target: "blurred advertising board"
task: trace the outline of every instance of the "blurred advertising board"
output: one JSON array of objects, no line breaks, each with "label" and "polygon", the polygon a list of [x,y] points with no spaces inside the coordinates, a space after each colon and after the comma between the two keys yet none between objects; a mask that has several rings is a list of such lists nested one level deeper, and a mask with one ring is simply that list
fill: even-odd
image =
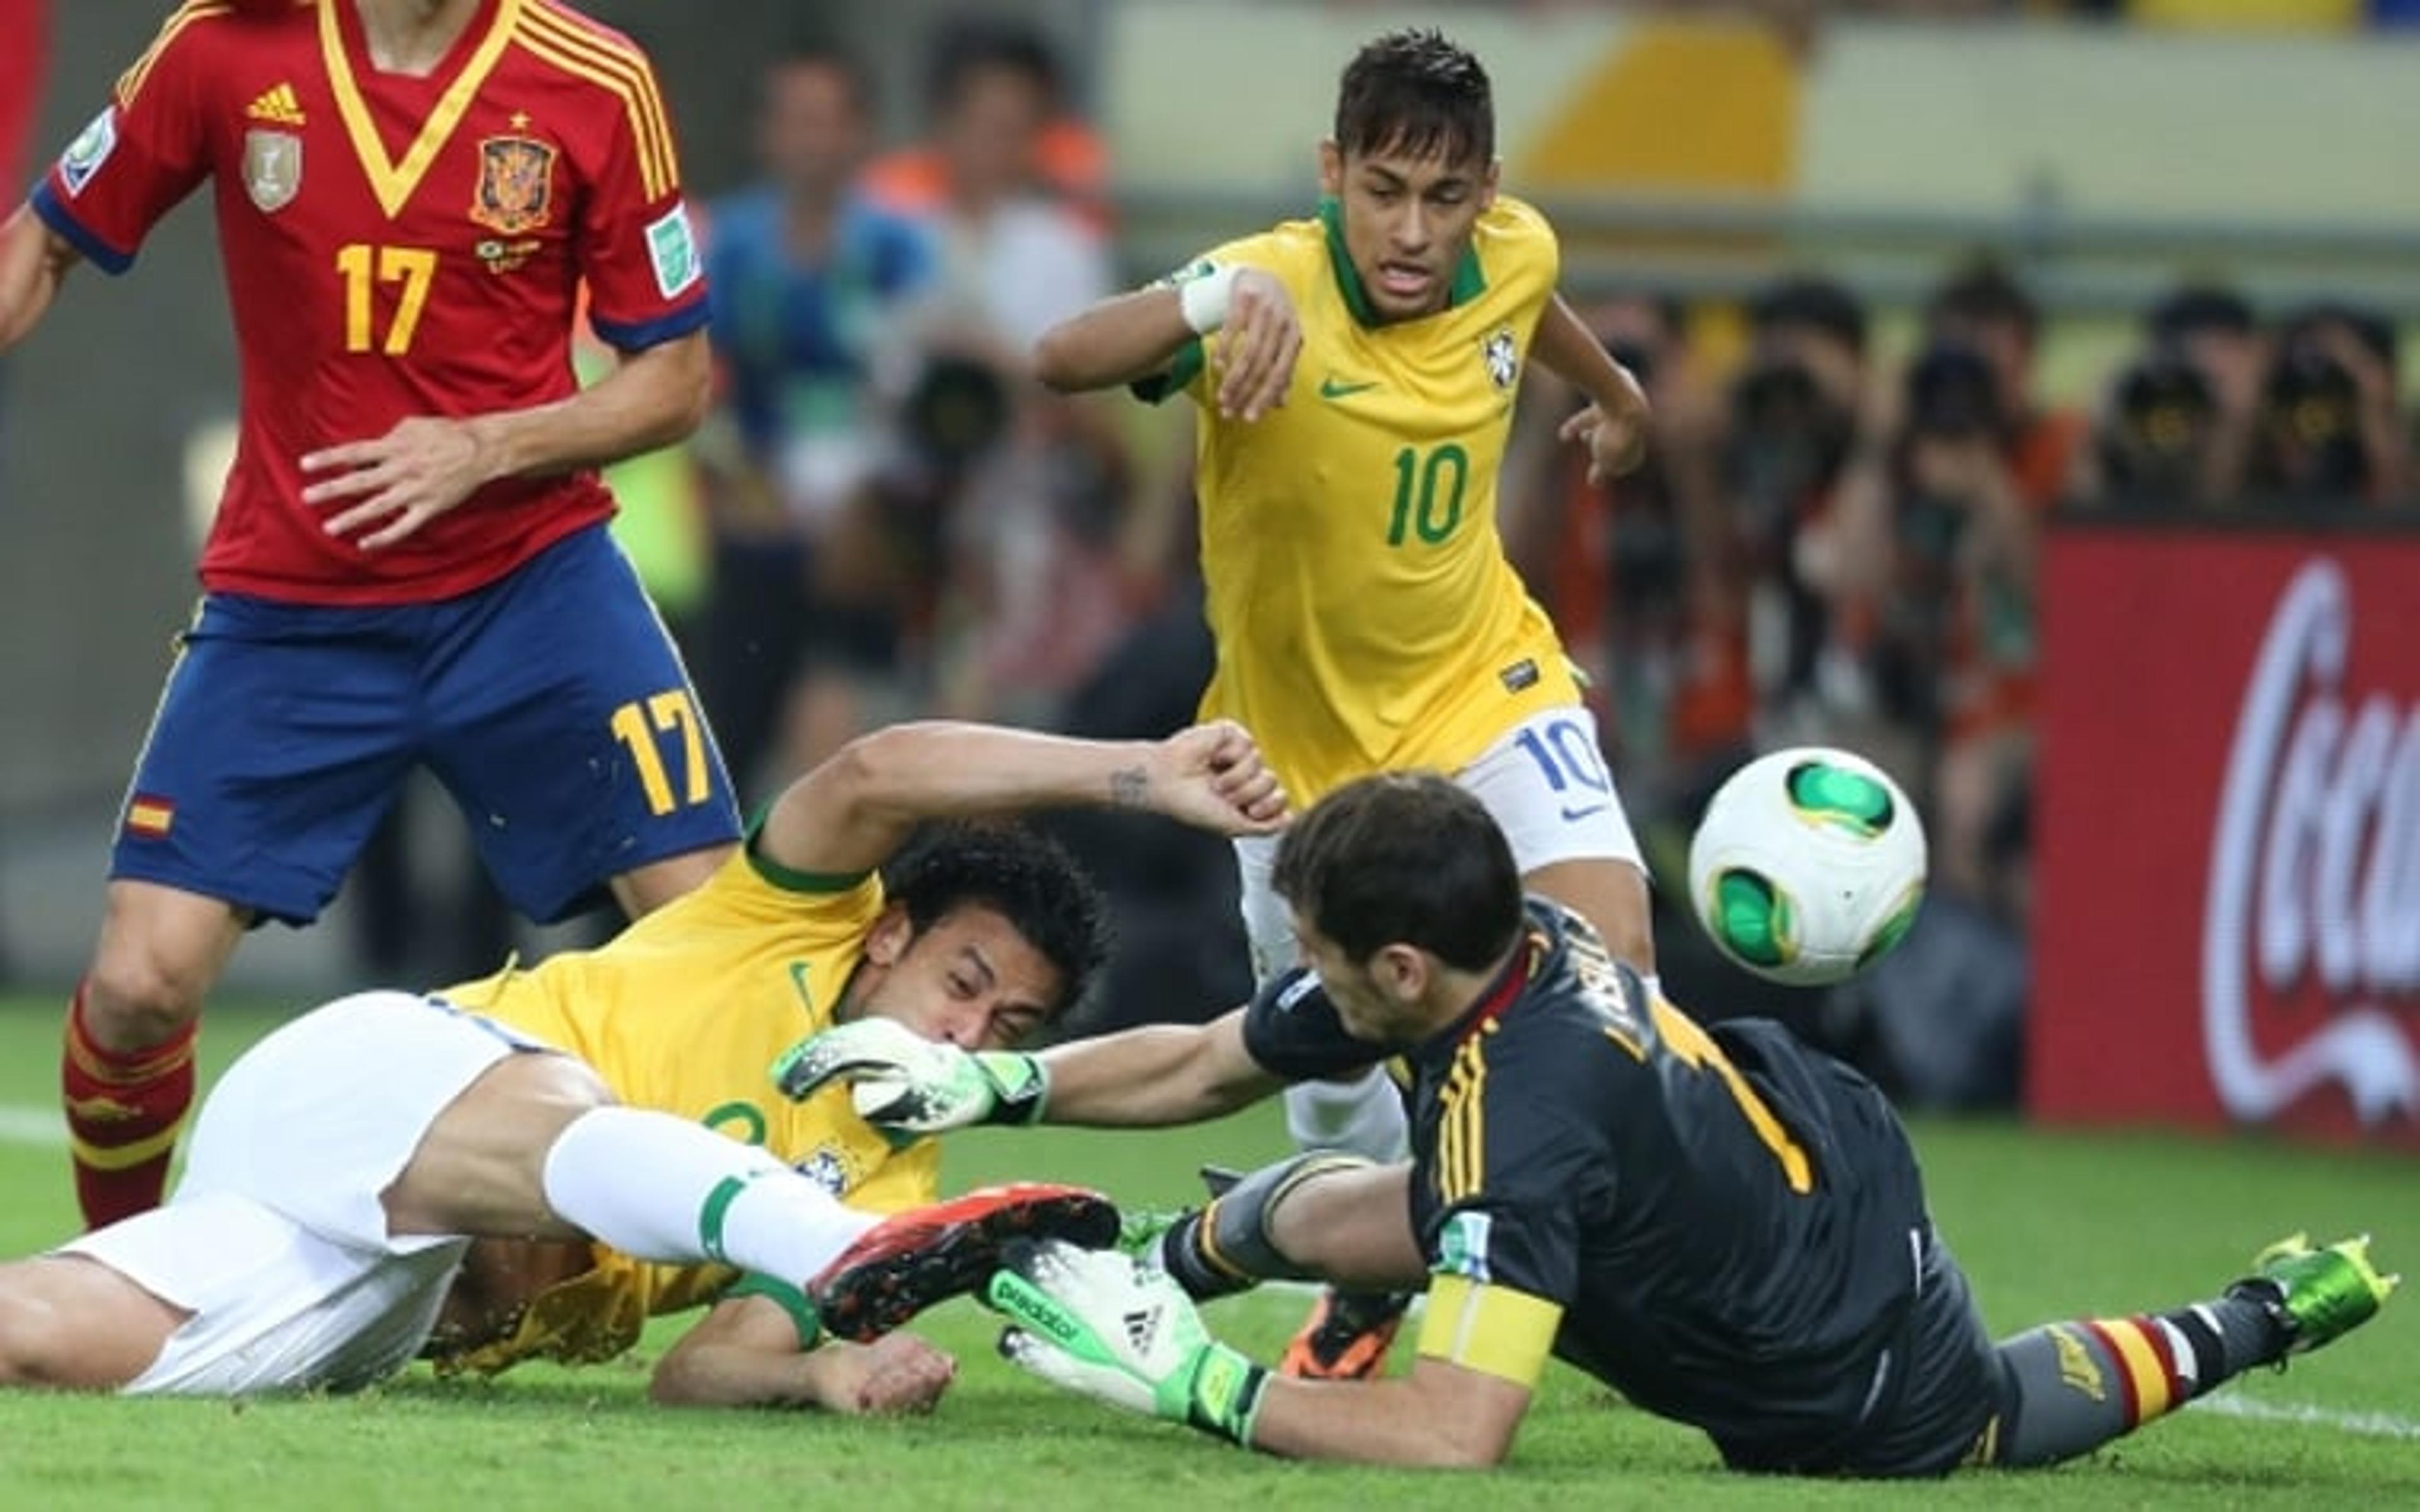
[{"label": "blurred advertising board", "polygon": [[2257,1127],[2420,1149],[2420,529],[2222,521],[2068,524],[2053,533],[2043,564],[2043,710],[2037,781],[2033,995],[2028,1018],[2028,1104],[2043,1119]]}]

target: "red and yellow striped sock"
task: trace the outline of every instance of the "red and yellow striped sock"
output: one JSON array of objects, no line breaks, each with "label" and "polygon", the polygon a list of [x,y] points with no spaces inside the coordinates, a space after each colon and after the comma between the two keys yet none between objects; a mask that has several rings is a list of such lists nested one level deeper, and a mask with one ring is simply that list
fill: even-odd
[{"label": "red and yellow striped sock", "polygon": [[84,1021],[85,988],[80,984],[68,1013],[61,1079],[79,1204],[87,1226],[95,1229],[158,1206],[163,1198],[175,1144],[194,1099],[195,1025],[188,1025],[166,1042],[130,1052],[111,1052],[94,1042]]},{"label": "red and yellow striped sock", "polygon": [[2079,1326],[2098,1341],[2116,1365],[2115,1374],[2125,1414],[2125,1427],[2131,1428],[2180,1407],[2197,1394],[2198,1367],[2194,1348],[2164,1319],[2137,1315],[2124,1319],[2082,1319]]}]

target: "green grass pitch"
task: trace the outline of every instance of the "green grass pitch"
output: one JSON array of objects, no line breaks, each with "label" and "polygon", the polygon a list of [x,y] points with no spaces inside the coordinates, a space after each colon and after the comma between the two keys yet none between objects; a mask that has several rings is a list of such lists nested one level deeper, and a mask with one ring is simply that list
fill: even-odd
[{"label": "green grass pitch", "polygon": [[[770,1412],[663,1412],[644,1400],[644,1357],[582,1372],[526,1369],[491,1383],[437,1383],[419,1371],[361,1397],[225,1403],[0,1396],[0,1508],[872,1508],[1343,1506],[1379,1507],[1583,1506],[2393,1507],[2420,1505],[2420,1290],[2357,1335],[2280,1375],[2261,1374],[2090,1460],[2054,1472],[1890,1487],[1745,1479],[1722,1473],[1701,1437],[1628,1409],[1589,1380],[1558,1366],[1550,1372],[1509,1466],[1489,1478],[1279,1463],[1049,1392],[993,1356],[988,1317],[967,1302],[938,1310],[918,1326],[962,1359],[960,1381],[933,1417],[859,1423]],[[1972,1273],[1993,1327],[2005,1334],[2050,1318],[2139,1310],[2212,1294],[2269,1238],[2305,1227],[2318,1238],[2374,1228],[2381,1262],[2420,1273],[2420,1165],[2408,1159],[2153,1135],[2035,1132],[2009,1124],[1920,1123],[1936,1216]],[[954,1143],[945,1174],[953,1188],[1016,1175],[1082,1180],[1146,1204],[1186,1200],[1200,1159],[1249,1165],[1284,1147],[1273,1109],[1206,1129],[1146,1134],[983,1133]],[[66,1235],[71,1211],[63,1149],[44,1142],[56,1059],[56,1004],[0,1003],[0,1253],[23,1254]],[[1300,1294],[1270,1292],[1210,1308],[1214,1330],[1270,1359],[1305,1306]],[[274,1021],[271,1014],[219,1008],[204,1032],[205,1075]]]}]

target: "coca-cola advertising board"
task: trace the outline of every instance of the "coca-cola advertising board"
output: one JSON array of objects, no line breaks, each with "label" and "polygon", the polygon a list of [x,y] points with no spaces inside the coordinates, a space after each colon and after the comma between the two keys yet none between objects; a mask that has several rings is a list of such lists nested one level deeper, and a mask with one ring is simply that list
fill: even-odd
[{"label": "coca-cola advertising board", "polygon": [[2033,994],[2028,1016],[2028,1102],[2042,1119],[2267,1126],[2420,1149],[2420,533],[2071,526],[2054,532],[2043,565],[2043,711],[2038,784]]}]

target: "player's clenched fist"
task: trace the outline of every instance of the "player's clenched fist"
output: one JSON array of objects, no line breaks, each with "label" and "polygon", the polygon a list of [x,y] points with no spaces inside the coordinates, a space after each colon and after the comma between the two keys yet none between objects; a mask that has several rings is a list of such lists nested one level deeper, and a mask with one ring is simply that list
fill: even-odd
[{"label": "player's clenched fist", "polygon": [[1219,719],[1182,731],[1160,743],[1144,779],[1148,791],[1133,795],[1134,802],[1182,821],[1230,835],[1269,834],[1280,828],[1288,815],[1288,799],[1275,773],[1269,769],[1255,740],[1239,723]]}]

